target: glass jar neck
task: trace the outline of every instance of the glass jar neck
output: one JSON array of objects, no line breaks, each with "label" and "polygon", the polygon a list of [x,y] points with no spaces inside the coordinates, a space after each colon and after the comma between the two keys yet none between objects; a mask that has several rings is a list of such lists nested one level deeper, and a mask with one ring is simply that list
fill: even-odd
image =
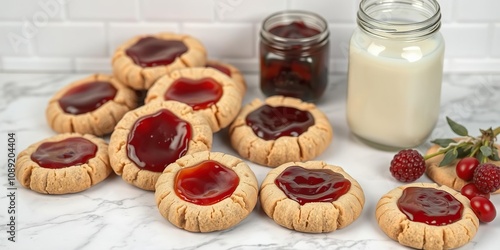
[{"label": "glass jar neck", "polygon": [[367,33],[374,36],[386,39],[408,40],[408,41],[424,39],[440,30],[441,22],[441,16],[439,3],[435,0],[362,0],[359,6],[357,17],[357,23],[360,28]]},{"label": "glass jar neck", "polygon": [[[261,40],[269,46],[279,50],[296,49],[307,50],[314,46],[322,45],[328,42],[329,32],[327,22],[320,16],[311,12],[291,10],[289,11],[278,12],[265,19],[262,25],[260,33]],[[318,34],[312,36],[301,38],[289,38],[276,35],[271,32],[271,29],[279,26],[288,25],[294,22],[300,22],[310,28],[318,30]]]}]

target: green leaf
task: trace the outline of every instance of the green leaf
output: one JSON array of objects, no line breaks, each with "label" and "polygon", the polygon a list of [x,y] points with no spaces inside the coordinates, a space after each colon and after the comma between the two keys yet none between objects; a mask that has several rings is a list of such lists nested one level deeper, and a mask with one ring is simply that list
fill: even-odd
[{"label": "green leaf", "polygon": [[500,157],[496,154],[494,154],[489,157],[492,161],[500,161]]},{"label": "green leaf", "polygon": [[448,123],[453,132],[457,134],[457,135],[464,136],[468,136],[468,130],[462,125],[454,121],[448,117],[446,117]]},{"label": "green leaf", "polygon": [[468,156],[473,152],[471,152],[472,148],[472,145],[466,145],[466,146],[458,148],[458,158],[464,158]]},{"label": "green leaf", "polygon": [[484,156],[488,157],[492,155],[493,152],[491,148],[487,146],[482,146],[481,145],[480,150],[483,155]]},{"label": "green leaf", "polygon": [[481,151],[477,152],[475,156],[476,158],[480,163],[484,163],[484,161],[485,157],[483,155]]},{"label": "green leaf", "polygon": [[444,139],[436,139],[430,142],[436,144],[443,148],[445,148],[449,146],[449,144],[457,142],[455,140],[446,138]]},{"label": "green leaf", "polygon": [[439,167],[451,164],[457,157],[458,156],[458,152],[455,150],[449,150],[444,156],[443,160],[440,162]]},{"label": "green leaf", "polygon": [[494,129],[493,132],[495,137],[500,134],[500,127],[498,127]]},{"label": "green leaf", "polygon": [[492,154],[489,158],[494,161],[500,161],[500,158],[498,154],[498,151],[494,150]]}]

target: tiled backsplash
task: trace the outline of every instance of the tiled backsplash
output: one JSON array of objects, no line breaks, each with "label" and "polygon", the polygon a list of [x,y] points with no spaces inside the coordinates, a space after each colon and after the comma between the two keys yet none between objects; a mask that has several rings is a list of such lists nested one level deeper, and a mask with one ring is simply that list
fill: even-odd
[{"label": "tiled backsplash", "polygon": [[[288,9],[302,9],[316,12],[328,20],[331,33],[331,70],[344,72],[347,68],[347,51],[349,38],[354,27],[358,0],[0,0],[0,71],[15,72],[53,71],[60,72],[89,72],[110,70],[110,57],[117,46],[127,39],[137,34],[166,31],[190,34],[200,39],[206,46],[210,57],[219,59],[232,63],[247,72],[253,72],[257,70],[258,33],[261,21],[272,12]],[[446,41],[445,71],[483,72],[500,71],[500,2],[496,0],[440,0],[443,17],[442,32]]]}]

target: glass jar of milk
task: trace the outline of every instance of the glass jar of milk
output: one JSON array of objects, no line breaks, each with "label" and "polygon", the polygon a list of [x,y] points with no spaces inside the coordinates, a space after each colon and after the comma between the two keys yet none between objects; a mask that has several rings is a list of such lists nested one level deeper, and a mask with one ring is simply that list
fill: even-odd
[{"label": "glass jar of milk", "polygon": [[418,146],[425,141],[435,126],[439,113],[444,51],[444,41],[439,31],[441,24],[440,6],[436,0],[362,0],[360,4],[357,19],[358,26],[351,37],[349,53],[348,75],[347,118],[350,129],[357,136],[370,144],[386,148],[406,148]]}]

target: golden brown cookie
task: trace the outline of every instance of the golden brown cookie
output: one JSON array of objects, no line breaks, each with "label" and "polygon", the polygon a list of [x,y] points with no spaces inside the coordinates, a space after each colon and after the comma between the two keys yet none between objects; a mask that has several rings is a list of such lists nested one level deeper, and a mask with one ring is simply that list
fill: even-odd
[{"label": "golden brown cookie", "polygon": [[[331,141],[333,136],[333,130],[327,118],[314,104],[303,102],[299,99],[289,97],[277,96],[272,96],[263,101],[256,99],[244,107],[231,125],[229,131],[232,146],[242,157],[259,164],[271,167],[275,167],[287,162],[311,160],[320,154],[327,148]],[[255,121],[251,127],[247,121],[247,116],[252,115]],[[254,132],[256,127],[258,132]]]},{"label": "golden brown cookie", "polygon": [[16,176],[21,185],[34,191],[46,194],[66,194],[79,192],[85,190],[102,181],[108,177],[112,170],[109,164],[108,153],[108,146],[104,140],[89,134],[85,135],[74,133],[69,133],[65,134],[59,134],[41,141],[33,144],[19,154],[16,163],[15,170]]},{"label": "golden brown cookie", "polygon": [[[365,200],[363,191],[359,183],[344,171],[341,167],[335,166],[319,161],[311,161],[307,162],[292,162],[286,163],[270,171],[262,183],[260,190],[260,197],[261,205],[266,214],[281,226],[301,232],[318,233],[334,231],[348,226],[360,216]],[[302,195],[293,190],[303,190]],[[312,179],[316,180],[315,184],[310,184]]]},{"label": "golden brown cookie", "polygon": [[197,67],[204,66],[206,62],[206,50],[200,41],[188,35],[171,33],[160,33],[154,34],[137,36],[127,41],[122,45],[116,49],[115,53],[112,59],[113,74],[125,84],[137,90],[145,89],[149,89],[158,78],[175,70],[190,67]]},{"label": "golden brown cookie", "polygon": [[[383,196],[377,204],[375,213],[377,221],[381,229],[392,239],[403,245],[420,249],[448,249],[460,247],[468,243],[475,235],[479,225],[479,221],[470,206],[468,199],[456,191],[444,185],[441,186],[433,183],[412,183],[395,188]],[[432,225],[432,223],[439,223],[438,218],[430,217],[430,224],[410,220],[407,216],[398,206],[397,202],[403,194],[403,190],[410,187],[431,188],[447,192],[448,197],[437,198],[433,198],[428,195],[422,196],[427,198],[421,198],[421,202],[413,201],[410,199],[401,199],[414,204],[420,204],[427,201],[427,205],[444,204],[444,200],[450,202],[452,196],[456,199],[455,203],[461,203],[463,207],[461,214],[457,213],[458,216],[457,221],[444,225]],[[455,211],[456,204],[451,204],[446,211]],[[440,194],[447,194],[442,192]]]},{"label": "golden brown cookie", "polygon": [[177,227],[193,232],[208,232],[222,230],[233,227],[247,217],[254,208],[256,204],[258,192],[258,184],[255,175],[244,161],[233,156],[222,153],[205,151],[184,156],[168,166],[158,180],[155,195],[156,202],[161,215]]},{"label": "golden brown cookie", "polygon": [[[443,160],[444,155],[439,155],[426,160],[426,172],[427,176],[435,182],[441,185],[445,185],[458,191],[459,192],[468,182],[460,178],[456,174],[456,165],[460,159],[455,160],[450,164],[445,166],[439,167],[439,163]],[[429,148],[426,154],[431,154],[436,152],[440,149],[440,145],[434,145]],[[491,161],[493,164],[500,165],[500,161]],[[496,194],[500,193],[500,189],[492,193],[492,194]],[[500,155],[500,146],[496,145],[497,148]]]},{"label": "golden brown cookie", "polygon": [[208,60],[206,66],[207,67],[214,68],[220,71],[228,76],[232,78],[232,79],[236,84],[236,86],[238,90],[241,94],[243,96],[245,95],[247,88],[246,82],[244,78],[239,69],[232,65],[227,63],[225,63],[218,61],[212,60]]},{"label": "golden brown cookie", "polygon": [[95,74],[73,82],[60,90],[50,99],[46,112],[46,118],[49,125],[53,130],[59,133],[69,133],[74,132],[84,134],[91,134],[99,136],[107,134],[112,132],[115,126],[125,113],[137,106],[137,96],[134,91],[123,85],[115,78],[109,75],[101,74]]},{"label": "golden brown cookie", "polygon": [[109,153],[111,166],[117,175],[121,176],[126,182],[145,190],[154,190],[156,181],[167,165],[185,155],[201,151],[210,150],[212,142],[212,132],[209,125],[203,117],[195,112],[187,105],[174,101],[155,101],[127,113],[117,125],[111,136],[109,146]]},{"label": "golden brown cookie", "polygon": [[148,92],[145,102],[148,103],[154,100],[176,100],[190,105],[196,112],[201,114],[206,118],[210,125],[214,133],[230,124],[236,116],[241,108],[242,96],[238,91],[233,80],[221,72],[215,69],[198,67],[199,68],[188,68],[175,71],[168,75],[161,77]]}]

